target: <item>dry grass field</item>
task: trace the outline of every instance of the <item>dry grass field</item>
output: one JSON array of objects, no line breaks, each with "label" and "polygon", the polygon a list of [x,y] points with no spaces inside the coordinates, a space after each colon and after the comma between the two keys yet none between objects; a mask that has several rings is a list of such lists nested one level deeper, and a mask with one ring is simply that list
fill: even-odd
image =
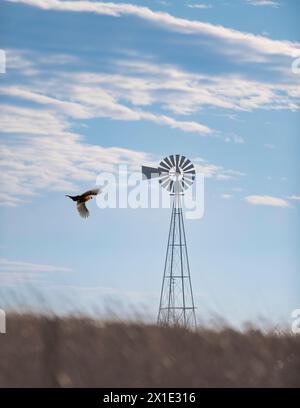
[{"label": "dry grass field", "polygon": [[0,387],[214,387],[300,387],[300,336],[295,336],[285,333],[263,333],[257,330],[251,329],[240,332],[227,328],[222,328],[214,330],[201,328],[194,332],[178,328],[167,328],[139,323],[104,322],[78,317],[70,317],[62,318],[31,315],[9,314],[7,318],[7,334],[0,336]]}]

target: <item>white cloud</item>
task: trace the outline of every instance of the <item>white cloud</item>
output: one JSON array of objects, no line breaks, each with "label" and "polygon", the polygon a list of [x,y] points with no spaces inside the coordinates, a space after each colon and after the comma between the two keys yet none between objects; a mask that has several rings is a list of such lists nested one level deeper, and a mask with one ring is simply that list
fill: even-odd
[{"label": "white cloud", "polygon": [[[116,147],[102,147],[98,145],[87,144],[79,135],[66,133],[65,135],[44,135],[24,136],[15,143],[2,143],[2,155],[3,159],[0,163],[0,168],[2,173],[0,202],[4,205],[15,206],[20,205],[24,199],[31,200],[36,195],[44,192],[55,191],[72,192],[78,189],[77,184],[94,185],[97,176],[101,171],[116,173],[118,169],[117,165],[125,164],[129,166],[129,171],[139,171],[142,164],[154,165],[159,162],[160,157],[155,158],[145,153]],[[196,169],[207,177],[211,177],[221,181],[240,177],[242,173],[214,165],[203,159],[194,159]]]},{"label": "white cloud", "polygon": [[[150,21],[167,29],[188,34],[202,34],[217,38],[227,43],[231,47],[235,45],[245,46],[253,51],[257,53],[269,55],[279,54],[292,57],[296,51],[300,49],[300,44],[281,40],[274,40],[262,36],[244,32],[205,22],[188,20],[183,18],[176,17],[168,13],[162,12],[156,12],[146,7],[123,3],[113,3],[85,1],[35,0],[6,0],[10,2],[26,4],[45,10],[70,11],[77,12],[87,12],[117,17],[131,15]],[[240,54],[244,54],[243,50]]]},{"label": "white cloud", "polygon": [[5,51],[6,55],[6,65],[7,71],[16,70],[17,70],[21,71],[23,75],[32,76],[37,74],[37,71],[34,66],[34,62],[28,58],[27,57],[27,53],[26,51],[10,49],[6,49]]},{"label": "white cloud", "polygon": [[286,200],[281,198],[265,195],[250,195],[246,197],[245,198],[246,202],[253,205],[257,205],[272,206],[285,208],[290,206],[289,202]]},{"label": "white cloud", "polygon": [[26,262],[18,261],[12,261],[4,258],[0,258],[0,284],[4,286],[13,286],[17,284],[32,283],[43,279],[43,274],[48,273],[54,273],[69,272],[72,270],[69,268],[56,266],[44,264],[38,264]]},{"label": "white cloud", "polygon": [[[84,86],[76,84],[77,78],[75,74],[72,84],[72,77],[70,74],[70,81],[68,86],[63,89],[64,98],[69,98],[69,100],[60,99],[41,93],[34,92],[30,89],[13,86],[0,88],[0,93],[24,99],[28,101],[47,106],[48,107],[57,109],[58,113],[57,126],[61,127],[61,119],[58,118],[63,114],[76,119],[87,119],[99,117],[108,117],[116,120],[135,121],[143,120],[152,122],[160,125],[164,125],[181,130],[185,132],[192,132],[204,135],[213,132],[209,127],[194,121],[180,121],[166,115],[162,115],[131,108],[123,104],[119,103],[118,98],[126,98],[126,90],[120,91],[118,95],[113,95],[114,84],[111,82],[111,89],[105,89],[105,85],[99,87],[90,85]],[[24,122],[14,123],[9,120],[9,114],[19,109],[12,106],[4,106],[3,110],[0,114],[3,122],[3,129],[7,132],[17,132],[23,128],[23,132],[32,122],[31,118],[27,124],[25,117]],[[60,86],[57,82],[57,89],[52,89],[52,93],[59,93]],[[45,110],[39,116],[46,116]],[[32,109],[33,116],[37,110]],[[63,78],[60,83],[63,87]],[[118,88],[117,84],[114,88]],[[48,132],[48,129],[43,130]],[[101,82],[100,75],[99,82]]]},{"label": "white cloud", "polygon": [[300,201],[300,196],[296,195],[291,195],[293,196],[289,196],[288,199],[296,201]]},{"label": "white cloud", "polygon": [[201,158],[195,158],[192,160],[195,166],[196,172],[199,173],[203,174],[206,178],[214,178],[217,180],[230,180],[238,178],[244,176],[245,174],[241,172],[229,169],[226,169],[221,166],[210,163],[206,160]]},{"label": "white cloud", "polygon": [[70,126],[66,119],[60,114],[55,114],[55,112],[50,109],[40,109],[28,108],[11,105],[1,105],[0,117],[2,132],[7,133],[20,133],[27,134],[25,133],[44,135],[49,135],[54,134],[58,135],[65,134],[66,129]]},{"label": "white cloud", "polygon": [[298,110],[299,96],[296,90],[300,88],[297,83],[278,82],[268,83],[247,79],[237,75],[225,75],[219,76],[196,74],[184,71],[177,67],[164,64],[157,64],[148,61],[126,60],[120,60],[114,63],[120,68],[118,73],[107,74],[101,73],[96,74],[90,73],[82,73],[77,75],[75,83],[80,82],[90,87],[100,86],[135,105],[150,105],[156,103],[175,114],[188,115],[199,111],[205,106],[237,111],[251,111],[255,109]]},{"label": "white cloud", "polygon": [[[26,108],[18,106],[4,106],[1,112],[3,122],[5,126],[5,131],[11,133],[10,138],[3,139],[0,146],[1,152],[0,168],[2,175],[0,201],[3,205],[16,206],[25,201],[31,201],[35,195],[48,191],[58,191],[69,192],[76,191],[78,184],[91,185],[95,184],[96,176],[101,172],[116,172],[120,164],[128,165],[130,171],[140,171],[141,164],[154,165],[161,157],[155,158],[146,153],[117,147],[105,147],[86,143],[81,135],[70,131],[71,125],[67,117],[60,118],[55,110]],[[214,165],[202,159],[197,159],[195,164],[199,166],[199,170],[209,177],[213,177],[219,180],[225,180],[235,177],[239,177],[240,173],[225,169],[220,166]],[[170,120],[163,117],[159,120]]]},{"label": "white cloud", "polygon": [[70,272],[71,270],[70,268],[53,266],[53,265],[42,264],[28,263],[29,262],[12,261],[4,258],[0,258],[0,273],[5,272]]},{"label": "white cloud", "polygon": [[226,134],[224,136],[224,141],[228,143],[229,142],[233,142],[237,144],[241,144],[245,143],[245,139],[241,136],[231,132],[232,133]]},{"label": "white cloud", "polygon": [[275,149],[275,145],[268,143],[267,143],[263,145],[265,146],[263,147],[267,147],[266,148],[271,150]]},{"label": "white cloud", "polygon": [[[15,206],[32,200],[33,196],[46,191],[74,191],[79,183],[93,183],[97,174],[101,171],[115,171],[117,164],[129,164],[131,169],[137,169],[140,164],[154,160],[147,153],[124,149],[106,148],[86,143],[81,135],[73,131],[74,120],[79,120],[82,127],[84,119],[107,117],[112,119],[134,121],[143,120],[203,135],[208,134],[238,143],[244,142],[241,137],[233,134],[223,135],[196,121],[183,121],[165,114],[150,112],[152,105],[161,105],[161,109],[184,115],[200,111],[205,105],[234,110],[248,110],[268,107],[276,109],[284,108],[295,102],[286,95],[293,87],[286,84],[265,84],[251,81],[236,77],[223,77],[202,75],[184,71],[175,66],[131,59],[112,61],[113,68],[110,73],[76,72],[58,71],[47,81],[41,80],[43,72],[41,66],[29,65],[39,74],[34,78],[28,76],[22,85],[18,84],[2,87],[0,91],[18,102],[26,100],[26,105],[3,105],[0,111],[0,118],[3,132],[10,134],[10,138],[2,141],[1,168],[4,175],[1,179],[0,203]],[[228,170],[199,158],[195,163],[200,171],[208,177],[224,180],[243,176],[243,173]],[[16,68],[21,73],[31,56],[22,50],[22,65]],[[14,51],[16,60],[21,60]],[[37,54],[35,60],[42,60]],[[68,56],[64,56],[64,60],[68,62]]]},{"label": "white cloud", "polygon": [[165,0],[156,0],[157,3],[163,6],[170,6],[173,4]]},{"label": "white cloud", "polygon": [[[78,183],[94,184],[96,177],[101,171],[116,172],[118,164],[127,164],[132,171],[140,171],[141,164],[153,164],[154,158],[145,153],[117,147],[109,147],[105,148],[98,145],[87,144],[80,135],[69,131],[70,124],[67,120],[58,119],[56,111],[31,109],[27,108],[5,106],[2,112],[5,117],[5,130],[12,133],[11,138],[1,141],[1,158],[0,167],[2,175],[1,180],[1,186],[0,203],[14,207],[25,201],[32,200],[33,196],[46,191],[61,191],[68,192],[75,191]],[[222,180],[235,176],[234,172],[211,164],[202,160],[201,171],[212,177]],[[14,136],[16,132],[21,135]]]},{"label": "white cloud", "polygon": [[224,193],[226,194],[222,194],[222,198],[226,200],[228,200],[232,198],[234,196],[232,194]]},{"label": "white cloud", "polygon": [[[170,65],[134,60],[120,60],[112,62],[116,69],[109,74],[101,72],[83,72],[71,73],[64,71],[55,72],[50,81],[42,81],[39,75],[35,78],[28,78],[24,85],[3,86],[1,92],[17,100],[26,100],[28,105],[4,105],[0,112],[2,131],[11,134],[10,139],[2,141],[2,157],[1,168],[4,175],[1,180],[2,190],[0,201],[6,205],[16,206],[32,199],[32,197],[45,191],[74,191],[78,184],[94,183],[97,174],[102,171],[115,172],[117,164],[128,164],[131,169],[139,169],[140,164],[158,160],[143,152],[117,148],[107,148],[86,143],[83,137],[72,129],[75,119],[80,120],[81,126],[84,119],[103,117],[121,120],[145,120],[190,132],[201,134],[211,133],[211,129],[198,122],[178,120],[167,115],[150,112],[149,107],[163,103],[162,108],[186,115],[192,112],[200,111],[203,106],[209,105],[233,110],[265,108],[267,107],[277,109],[283,108],[293,103],[284,92],[288,93],[293,86],[286,84],[265,84],[233,76],[227,77],[209,76],[187,72]],[[218,180],[227,180],[243,176],[241,172],[230,170],[197,158],[195,162],[198,171]],[[242,138],[236,135],[225,136],[236,143],[244,142]],[[22,52],[23,63],[26,63],[25,52]],[[148,106],[148,111],[139,108]],[[36,65],[30,67],[36,70]]]},{"label": "white cloud", "polygon": [[[45,191],[59,191],[70,192],[75,191],[77,183],[94,184],[98,173],[102,171],[115,172],[117,164],[128,164],[131,170],[136,170],[143,163],[149,161],[148,155],[144,153],[115,147],[105,148],[96,145],[86,144],[80,135],[66,132],[58,134],[42,134],[23,135],[19,138],[10,141],[2,142],[1,147],[1,154],[2,158],[0,165],[2,175],[1,180],[1,196],[2,204],[13,206],[20,204],[22,199],[32,199],[32,196]],[[37,126],[33,120],[32,126],[35,132]],[[55,121],[55,113],[52,120]]]},{"label": "white cloud", "polygon": [[[116,120],[133,121],[148,121],[156,124],[202,135],[211,135],[235,143],[243,143],[244,139],[238,135],[223,135],[204,124],[194,120],[188,121],[172,117],[164,112],[159,114],[150,110],[158,106],[164,111],[185,116],[200,112],[203,107],[221,108],[228,111],[251,111],[255,109],[298,110],[300,94],[296,83],[265,83],[246,79],[232,75],[217,76],[197,74],[181,70],[178,67],[166,64],[160,64],[147,60],[126,59],[111,61],[110,73],[102,72],[69,72],[61,70],[55,72],[49,82],[39,79],[43,71],[43,62],[37,67],[32,61],[43,61],[46,57],[22,51],[18,55],[18,50],[10,50],[9,54],[14,56],[16,61],[23,62],[14,66],[22,75],[25,66],[36,72],[36,76],[27,78],[26,85],[2,86],[0,93],[14,98],[26,100],[31,104],[38,104],[40,108],[28,107],[25,114],[24,108],[11,105],[4,106],[0,113],[4,132],[45,134],[70,132],[70,119],[86,119],[106,117]],[[49,55],[46,60],[72,61],[72,57],[67,55]],[[17,115],[20,120],[16,120]]]},{"label": "white cloud", "polygon": [[145,291],[135,291],[125,290],[121,288],[113,287],[107,287],[95,285],[93,286],[72,285],[68,284],[56,284],[52,285],[47,284],[47,289],[65,289],[69,291],[74,291],[74,295],[76,292],[78,296],[79,293],[92,294],[96,296],[116,298],[120,298],[120,300],[124,300],[125,297],[128,300],[139,300],[141,301],[147,298],[153,300],[153,298],[157,299],[157,292]]},{"label": "white cloud", "polygon": [[274,0],[246,0],[247,3],[253,6],[268,6],[275,7],[275,8],[279,7],[279,2]]},{"label": "white cloud", "polygon": [[212,5],[210,4],[198,3],[196,4],[188,4],[186,5],[190,8],[199,9],[208,9],[212,8]]},{"label": "white cloud", "polygon": [[39,71],[36,66],[37,64],[46,66],[47,65],[66,65],[72,63],[79,62],[76,56],[65,54],[58,54],[48,55],[45,57],[37,53],[31,52],[30,58],[28,58],[28,53],[26,50],[14,49],[5,49],[6,57],[6,61],[7,71],[11,71],[16,70],[20,71],[24,76],[33,76],[38,75]]},{"label": "white cloud", "polygon": [[[176,115],[188,115],[199,112],[204,107],[211,107],[234,111],[251,111],[255,109],[268,109],[296,111],[299,107],[299,94],[296,83],[266,83],[254,81],[231,75],[213,76],[190,73],[170,65],[134,60],[118,60],[112,62],[111,73],[97,72],[82,72],[78,73],[58,72],[50,81],[32,80],[29,85],[17,86],[7,86],[0,89],[3,94],[33,102],[57,110],[60,122],[63,114],[76,119],[86,119],[100,117],[107,117],[117,120],[135,121],[144,120],[179,129],[185,132],[193,132],[202,135],[215,133],[210,127],[197,121],[183,121],[165,114],[159,114],[145,110],[145,107],[150,108],[157,104],[163,110],[171,112]],[[243,142],[243,137],[233,136],[223,137],[226,141]],[[14,126],[21,126],[17,122]]]}]

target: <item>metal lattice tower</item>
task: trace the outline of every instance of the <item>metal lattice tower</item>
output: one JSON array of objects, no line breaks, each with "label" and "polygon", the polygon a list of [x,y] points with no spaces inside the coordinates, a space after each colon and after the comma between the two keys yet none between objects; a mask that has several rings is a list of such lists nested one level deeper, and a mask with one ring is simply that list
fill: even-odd
[{"label": "metal lattice tower", "polygon": [[184,224],[181,203],[181,196],[178,194],[174,194],[172,211],[165,262],[158,317],[158,324],[167,325],[180,325],[186,327],[196,326],[196,319],[189,263]]},{"label": "metal lattice tower", "polygon": [[187,246],[181,201],[185,189],[191,186],[195,178],[195,170],[193,165],[190,160],[180,155],[172,155],[162,160],[157,169],[142,166],[143,175],[147,178],[160,177],[159,181],[163,187],[167,189],[173,198],[172,212],[171,217],[168,239],[160,301],[157,323],[161,325],[192,327],[196,327],[196,317],[191,280]]}]

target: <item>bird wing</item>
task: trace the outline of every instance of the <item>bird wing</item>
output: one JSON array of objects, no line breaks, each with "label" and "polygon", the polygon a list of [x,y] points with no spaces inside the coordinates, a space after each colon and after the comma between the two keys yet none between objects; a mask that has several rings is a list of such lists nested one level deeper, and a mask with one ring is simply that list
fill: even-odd
[{"label": "bird wing", "polygon": [[100,190],[99,188],[94,188],[96,189],[92,189],[85,192],[80,196],[83,197],[91,195],[95,195],[99,194]]},{"label": "bird wing", "polygon": [[84,202],[77,202],[77,209],[79,213],[82,218],[87,218],[89,216],[89,212]]}]

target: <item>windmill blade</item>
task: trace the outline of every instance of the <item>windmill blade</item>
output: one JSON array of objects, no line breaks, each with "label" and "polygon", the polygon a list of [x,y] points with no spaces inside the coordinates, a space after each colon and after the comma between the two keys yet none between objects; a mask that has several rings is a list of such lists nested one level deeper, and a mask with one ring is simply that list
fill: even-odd
[{"label": "windmill blade", "polygon": [[182,178],[182,183],[184,187],[185,188],[186,188],[190,187],[193,183],[194,182],[189,180],[183,179]]},{"label": "windmill blade", "polygon": [[183,164],[186,159],[186,157],[185,156],[181,156],[180,162],[179,163],[179,167],[181,167],[182,169]]},{"label": "windmill blade", "polygon": [[186,179],[194,180],[195,178],[195,174],[193,173],[184,173],[183,178]]},{"label": "windmill blade", "polygon": [[163,183],[165,181],[170,179],[168,174],[165,174],[160,177],[160,182]]},{"label": "windmill blade", "polygon": [[180,168],[179,163],[180,159],[180,155],[176,154],[175,157],[175,166],[176,172],[180,172]]},{"label": "windmill blade", "polygon": [[184,171],[192,166],[193,168],[193,165],[189,159],[186,159],[182,167],[183,172]]},{"label": "windmill blade", "polygon": [[193,182],[193,180],[182,179],[181,181],[185,184],[184,185],[189,187],[192,186]]},{"label": "windmill blade", "polygon": [[173,167],[175,167],[176,166],[174,156],[172,155],[170,155],[169,158],[171,162]]},{"label": "windmill blade", "polygon": [[164,168],[160,167],[158,168],[159,174],[161,177],[168,176],[169,176],[169,170],[168,170]]},{"label": "windmill blade", "polygon": [[170,183],[167,189],[169,192],[173,192],[174,191],[173,188],[174,184],[174,181],[170,180]]},{"label": "windmill blade", "polygon": [[169,176],[169,170],[164,170],[166,169],[159,168],[158,171],[159,169],[159,173],[161,177],[168,176]]},{"label": "windmill blade", "polygon": [[184,174],[195,174],[196,173],[194,167],[190,168],[192,169],[186,170],[185,169]]},{"label": "windmill blade", "polygon": [[194,167],[192,163],[191,163],[186,167],[185,167],[184,171],[183,169],[184,173],[185,173],[189,171],[194,169]]},{"label": "windmill blade", "polygon": [[167,189],[168,190],[171,180],[168,178],[167,180],[163,181],[160,180],[161,186]]},{"label": "windmill blade", "polygon": [[142,174],[144,179],[150,179],[154,178],[159,177],[159,170],[156,168],[148,167],[146,166],[142,166]]},{"label": "windmill blade", "polygon": [[185,170],[183,169],[191,163],[189,159],[188,158],[184,158],[184,160],[181,166],[180,166],[182,170]]},{"label": "windmill blade", "polygon": [[173,167],[172,162],[170,161],[168,157],[167,157],[163,160],[169,167],[169,169]]},{"label": "windmill blade", "polygon": [[182,180],[180,181],[178,181],[178,191],[179,193],[183,192],[186,187],[185,188],[184,181]]},{"label": "windmill blade", "polygon": [[164,162],[161,162],[158,168],[160,172],[164,172],[168,173],[170,169]]}]

